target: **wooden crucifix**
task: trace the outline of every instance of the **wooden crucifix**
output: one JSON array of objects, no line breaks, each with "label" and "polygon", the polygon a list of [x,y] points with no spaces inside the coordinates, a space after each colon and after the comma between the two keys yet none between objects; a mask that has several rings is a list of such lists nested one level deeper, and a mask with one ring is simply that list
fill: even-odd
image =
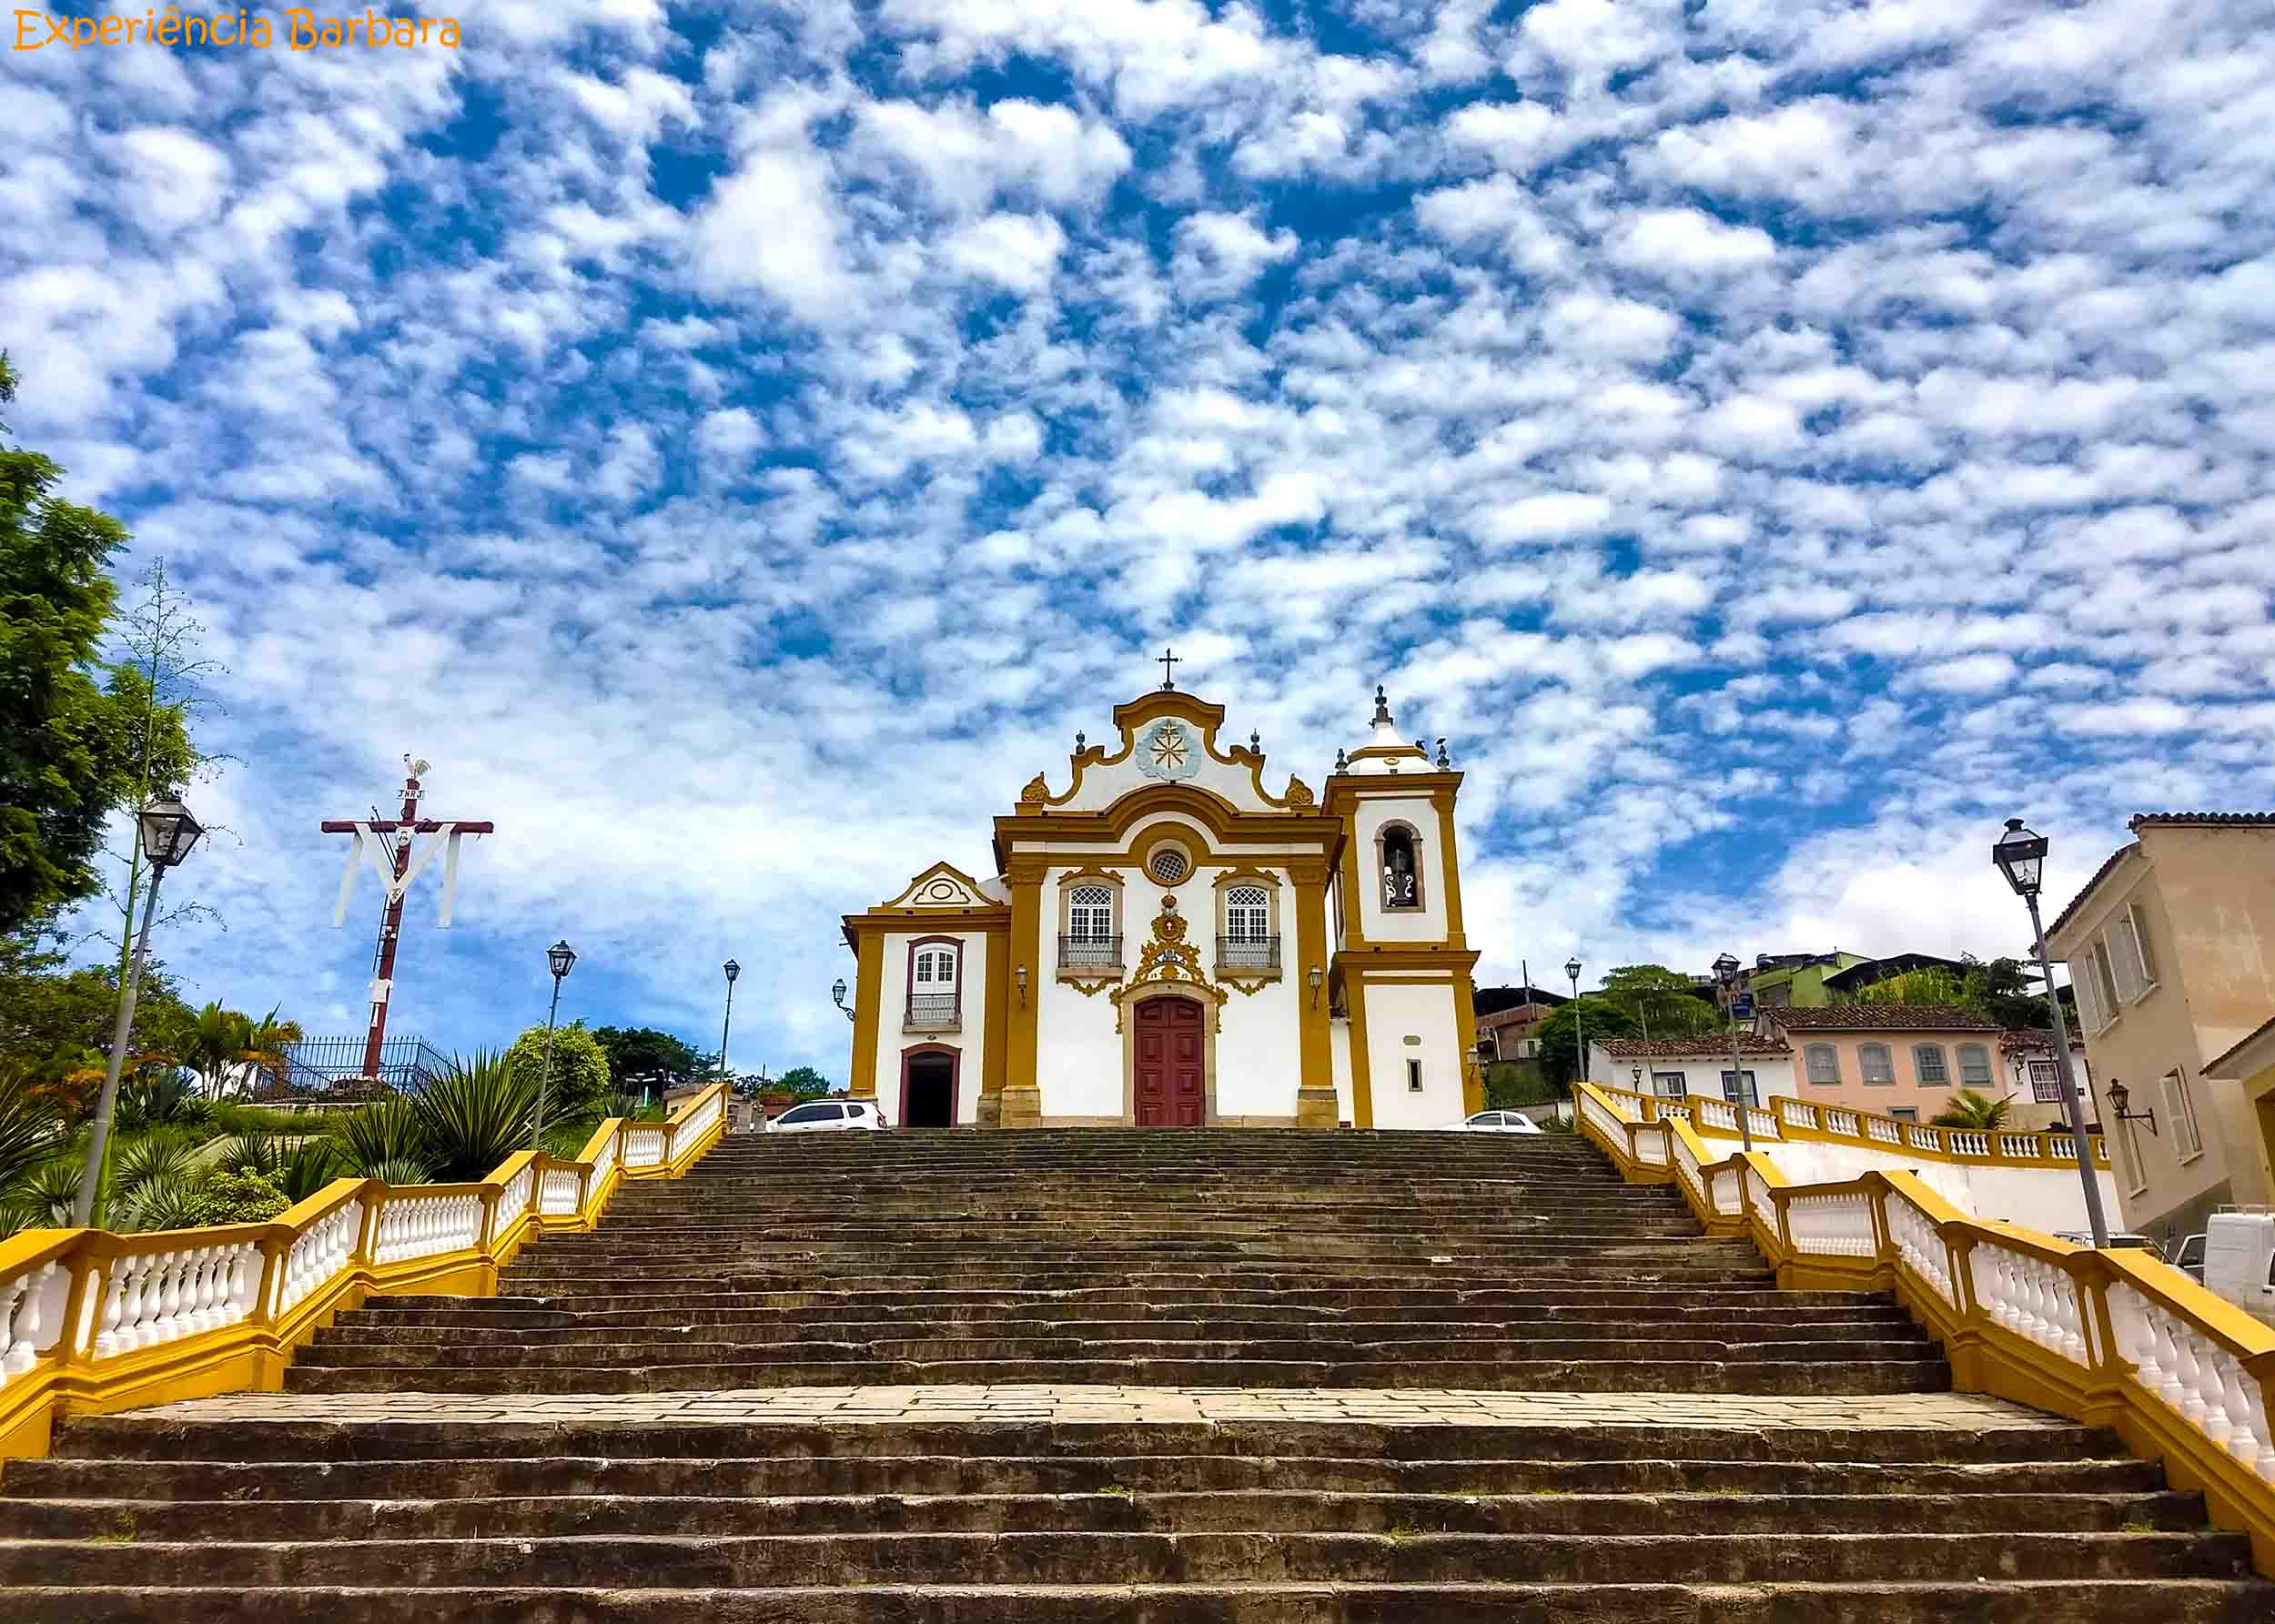
[{"label": "wooden crucifix", "polygon": [[494,832],[491,822],[424,820],[418,812],[422,789],[420,775],[430,770],[430,762],[404,757],[407,772],[399,819],[384,819],[375,812],[369,820],[325,820],[320,825],[321,832],[353,836],[332,922],[336,927],[344,923],[355,879],[367,853],[387,883],[386,902],[374,961],[370,1014],[363,1067],[365,1078],[379,1078],[381,1054],[404,900],[410,885],[439,848],[445,855],[438,926],[449,927],[454,898],[460,837]]}]

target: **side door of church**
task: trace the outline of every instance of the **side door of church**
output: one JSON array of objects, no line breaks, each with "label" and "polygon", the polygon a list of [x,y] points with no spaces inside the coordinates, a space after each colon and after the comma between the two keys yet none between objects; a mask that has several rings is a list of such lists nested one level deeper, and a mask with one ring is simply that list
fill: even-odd
[{"label": "side door of church", "polygon": [[1141,1004],[1136,1013],[1134,1036],[1134,1119],[1138,1127],[1203,1126],[1206,1114],[1204,1014],[1201,1005],[1181,997],[1157,997]]}]

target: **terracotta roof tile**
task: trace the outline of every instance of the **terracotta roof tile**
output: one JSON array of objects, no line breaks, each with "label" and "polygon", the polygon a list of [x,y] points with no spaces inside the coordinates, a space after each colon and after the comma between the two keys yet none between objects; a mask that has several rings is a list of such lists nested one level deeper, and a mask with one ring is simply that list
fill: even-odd
[{"label": "terracotta roof tile", "polygon": [[[1601,1047],[1606,1054],[1617,1058],[1728,1057],[1731,1042],[1726,1034],[1712,1034],[1680,1038],[1646,1040],[1632,1039],[1592,1040],[1592,1046]],[[1762,1057],[1788,1055],[1790,1051],[1788,1044],[1751,1034],[1742,1034],[1739,1042],[1742,1054]]]},{"label": "terracotta roof tile", "polygon": [[2128,820],[2128,828],[2136,831],[2146,825],[2275,827],[2275,812],[2140,812]]},{"label": "terracotta roof tile", "polygon": [[1760,1012],[1772,1023],[1795,1030],[1872,1031],[1971,1031],[1997,1032],[2003,1030],[1997,1022],[1955,1004],[1868,1004],[1824,1007],[1775,1006]]}]

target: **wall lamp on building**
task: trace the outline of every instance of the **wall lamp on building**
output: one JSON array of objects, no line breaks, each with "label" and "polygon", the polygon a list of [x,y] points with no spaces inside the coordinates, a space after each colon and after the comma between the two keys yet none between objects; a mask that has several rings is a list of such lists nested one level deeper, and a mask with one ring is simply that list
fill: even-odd
[{"label": "wall lamp on building", "polygon": [[1308,971],[1306,980],[1310,994],[1310,1006],[1316,1009],[1324,981],[1324,973],[1320,967],[1314,965]]},{"label": "wall lamp on building", "polygon": [[1642,1089],[1643,1073],[1641,1064],[1633,1064],[1631,1068],[1631,1081],[1634,1091],[1640,1093]]},{"label": "wall lamp on building", "polygon": [[1027,1002],[1027,993],[1029,978],[1028,968],[1023,964],[1016,966],[1015,975],[1019,993],[1021,1006],[1025,1007]]},{"label": "wall lamp on building", "polygon": [[2139,1113],[2131,1113],[2128,1109],[2131,1099],[2131,1091],[2118,1079],[2111,1078],[2108,1092],[2114,1119],[2120,1123],[2134,1121],[2146,1122],[2153,1136],[2158,1131],[2153,1106]]},{"label": "wall lamp on building", "polygon": [[847,983],[841,976],[834,982],[832,989],[834,1004],[850,1022],[855,1019],[855,1011],[846,1005]]}]

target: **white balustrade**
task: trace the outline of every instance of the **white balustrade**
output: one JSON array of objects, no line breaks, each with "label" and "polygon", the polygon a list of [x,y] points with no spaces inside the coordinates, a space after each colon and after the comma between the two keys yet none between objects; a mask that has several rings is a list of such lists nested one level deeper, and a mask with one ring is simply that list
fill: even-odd
[{"label": "white balustrade", "polygon": [[621,1124],[602,1140],[595,1155],[587,1189],[596,1195],[602,1189],[606,1179],[615,1167],[622,1129]]},{"label": "white balustrade", "polygon": [[1633,1150],[1637,1160],[1645,1165],[1664,1166],[1668,1162],[1668,1143],[1673,1131],[1663,1123],[1638,1125],[1633,1134]]},{"label": "white balustrade", "polygon": [[675,1161],[689,1152],[705,1133],[721,1121],[723,1110],[723,1096],[719,1091],[706,1091],[698,1105],[682,1120],[671,1125],[669,1158]]},{"label": "white balustrade", "polygon": [[2225,1345],[2195,1329],[2188,1321],[2125,1281],[2110,1286],[2108,1296],[2117,1355],[2133,1367],[2133,1378],[2148,1396],[2179,1413],[2261,1478],[2275,1482],[2275,1440],[2270,1439],[2266,1397],[2258,1381]]},{"label": "white balustrade", "polygon": [[512,1178],[507,1181],[492,1211],[490,1239],[493,1244],[508,1234],[531,1208],[536,1189],[535,1167],[533,1164],[525,1164]]},{"label": "white balustrade", "polygon": [[416,1186],[389,1191],[379,1213],[373,1262],[381,1265],[443,1255],[480,1246],[483,1207],[480,1196],[470,1192],[427,1195],[415,1194]]},{"label": "white balustrade", "polygon": [[205,1246],[185,1246],[161,1251],[131,1253],[114,1261],[93,1353],[97,1359],[121,1355],[236,1323],[249,1316],[261,1284],[263,1259],[258,1242],[248,1240]]},{"label": "white balustrade", "polygon": [[1827,1107],[1823,1114],[1823,1125],[1825,1131],[1847,1137],[1861,1137],[1861,1116],[1854,1111]]},{"label": "white balustrade", "polygon": [[2054,1262],[1984,1237],[1978,1240],[1967,1256],[1977,1305],[1994,1323],[2080,1366],[2091,1364],[2091,1329],[2075,1280]]},{"label": "white balustrade", "polygon": [[1774,1229],[1776,1226],[1776,1214],[1769,1185],[1757,1170],[1749,1164],[1745,1169],[1745,1185],[1751,1206],[1766,1226]]},{"label": "white balustrade", "polygon": [[1581,1094],[1581,1109],[1583,1118],[1616,1146],[1627,1141],[1626,1122],[1633,1119],[1621,1117],[1593,1092],[1587,1092]]},{"label": "white balustrade", "polygon": [[2000,1156],[2013,1159],[2036,1158],[2045,1155],[2039,1135],[2031,1134],[2002,1134],[1997,1136],[1997,1149]]},{"label": "white balustrade", "polygon": [[574,1168],[547,1167],[542,1179],[540,1210],[542,1215],[551,1216],[574,1215],[580,1210],[581,1180],[579,1171]]},{"label": "white balustrade", "polygon": [[1736,1115],[1729,1102],[1706,1095],[1697,1095],[1692,1100],[1696,1120],[1703,1125],[1735,1133],[1737,1129]]},{"label": "white balustrade", "polygon": [[1940,1152],[1944,1148],[1941,1132],[1934,1128],[1906,1124],[1902,1126],[1906,1141],[1914,1148]]},{"label": "white balustrade", "polygon": [[1716,1170],[1709,1175],[1709,1185],[1714,1210],[1720,1215],[1735,1216],[1743,1213],[1743,1185],[1737,1168],[1724,1167]]},{"label": "white balustrade", "polygon": [[0,1282],[0,1387],[28,1370],[39,1357],[52,1348],[61,1335],[71,1273],[62,1260],[52,1258]]},{"label": "white balustrade", "polygon": [[1950,1130],[1946,1136],[1946,1144],[1951,1154],[1957,1156],[1977,1157],[1987,1157],[1990,1154],[1990,1135],[1985,1133],[1968,1130]]},{"label": "white balustrade", "polygon": [[666,1163],[666,1129],[657,1124],[628,1125],[622,1132],[623,1165],[627,1169],[657,1166]]},{"label": "white balustrade", "polygon": [[1749,1106],[1747,1112],[1751,1135],[1755,1140],[1778,1141],[1782,1139],[1781,1126],[1774,1114],[1764,1107]]},{"label": "white balustrade", "polygon": [[1644,1120],[1641,1096],[1627,1091],[1613,1090],[1605,1092],[1601,1095],[1620,1121],[1626,1123],[1637,1123]]},{"label": "white balustrade", "polygon": [[1864,1116],[1859,1118],[1865,1130],[1865,1136],[1886,1144],[1901,1145],[1902,1142],[1896,1122],[1875,1116]]},{"label": "white balustrade", "polygon": [[1820,1125],[1817,1108],[1807,1103],[1780,1096],[1777,1105],[1785,1123],[1789,1125],[1815,1130]]},{"label": "white balustrade", "polygon": [[1950,1264],[1949,1250],[1932,1219],[1908,1199],[1892,1190],[1885,1196],[1884,1214],[1890,1239],[1902,1263],[1928,1286],[1946,1306],[1957,1306]]},{"label": "white balustrade", "polygon": [[349,1266],[361,1233],[366,1209],[361,1199],[351,1199],[317,1219],[288,1248],[281,1269],[275,1314],[281,1317]]},{"label": "white balustrade", "polygon": [[1662,1121],[1672,1120],[1692,1121],[1693,1113],[1688,1102],[1667,1101],[1658,1105],[1658,1116]]},{"label": "white balustrade", "polygon": [[2066,1133],[2048,1135],[2048,1155],[2055,1159],[2062,1161],[2074,1161],[2077,1155],[2075,1136]]},{"label": "white balustrade", "polygon": [[1820,1194],[1789,1194],[1786,1208],[1788,1232],[1795,1251],[1803,1253],[1873,1258],[1878,1253],[1878,1243],[1873,1220],[1871,1197],[1863,1191],[1841,1191]]}]

